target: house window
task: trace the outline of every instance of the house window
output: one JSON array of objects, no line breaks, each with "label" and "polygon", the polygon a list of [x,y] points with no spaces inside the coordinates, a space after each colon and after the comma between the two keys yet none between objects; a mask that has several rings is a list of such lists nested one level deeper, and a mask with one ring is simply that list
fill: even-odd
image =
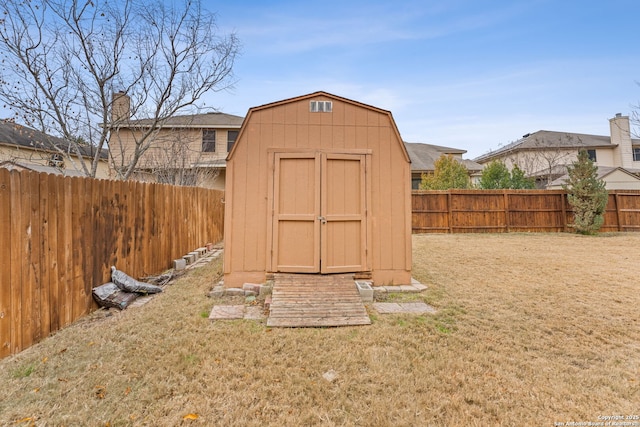
[{"label": "house window", "polygon": [[633,151],[633,161],[640,161],[640,148],[634,148]]},{"label": "house window", "polygon": [[55,153],[50,156],[49,162],[49,166],[58,168],[63,169],[64,167],[64,158],[62,154]]},{"label": "house window", "polygon": [[216,131],[212,129],[203,129],[202,134],[202,152],[215,152],[216,138]]},{"label": "house window", "polygon": [[594,149],[588,149],[587,152],[589,158],[592,162],[596,162],[597,161],[596,154],[596,150]]},{"label": "house window", "polygon": [[228,131],[227,136],[227,152],[231,151],[233,146],[235,143],[239,133],[239,131]]},{"label": "house window", "polygon": [[332,112],[332,101],[310,101],[310,112]]},{"label": "house window", "polygon": [[412,177],[411,184],[412,191],[413,190],[418,190],[420,186],[422,180],[421,177]]}]

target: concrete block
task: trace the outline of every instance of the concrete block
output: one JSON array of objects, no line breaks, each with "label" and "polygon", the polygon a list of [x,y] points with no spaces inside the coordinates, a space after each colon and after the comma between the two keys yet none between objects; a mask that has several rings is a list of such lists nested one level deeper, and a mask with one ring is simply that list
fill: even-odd
[{"label": "concrete block", "polygon": [[244,305],[237,305],[235,306],[214,306],[210,314],[209,319],[212,320],[226,320],[241,319],[244,317],[244,313],[245,309]]},{"label": "concrete block", "polygon": [[200,247],[195,250],[195,252],[198,252],[200,256],[201,257],[205,255],[207,251],[206,247]]},{"label": "concrete block", "polygon": [[185,269],[187,264],[185,259],[177,259],[173,260],[173,269],[177,271],[180,271]]},{"label": "concrete block", "polygon": [[195,257],[191,254],[186,254],[188,255],[184,255],[183,257],[184,261],[185,259],[186,265],[190,265],[194,263],[195,261]]},{"label": "concrete block", "polygon": [[265,310],[269,310],[270,308],[271,302],[272,304],[272,299],[271,295],[267,295],[269,296],[266,296],[264,302],[264,306]]},{"label": "concrete block", "polygon": [[243,296],[245,295],[245,291],[243,289],[237,288],[227,288],[225,291],[225,295],[228,296]]},{"label": "concrete block", "polygon": [[209,297],[215,298],[219,298],[224,296],[225,292],[225,290],[223,286],[217,285],[208,293]]},{"label": "concrete block", "polygon": [[356,281],[355,283],[361,298],[363,302],[373,302],[373,296],[374,292],[370,282],[366,281]]},{"label": "concrete block", "polygon": [[200,257],[200,253],[196,251],[191,251],[193,252],[189,252],[189,255],[193,255],[194,257],[194,261],[197,261]]},{"label": "concrete block", "polygon": [[428,288],[427,286],[420,283],[413,283],[412,286],[416,288],[419,292],[426,290]]},{"label": "concrete block", "polygon": [[262,285],[261,287],[260,285],[259,294],[261,296],[266,296],[271,295],[272,291],[272,286]]},{"label": "concrete block", "polygon": [[401,285],[400,287],[399,285],[400,291],[400,292],[404,292],[413,293],[419,292],[418,289],[413,286],[409,285]]},{"label": "concrete block", "polygon": [[251,291],[255,293],[256,295],[260,293],[260,291],[261,285],[257,284],[249,283],[244,283],[243,285],[243,289],[246,291]]}]

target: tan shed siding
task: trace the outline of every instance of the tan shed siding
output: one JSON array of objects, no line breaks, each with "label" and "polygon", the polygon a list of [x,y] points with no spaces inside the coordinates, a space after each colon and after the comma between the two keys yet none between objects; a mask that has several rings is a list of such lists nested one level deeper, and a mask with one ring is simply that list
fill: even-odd
[{"label": "tan shed siding", "polygon": [[[261,271],[265,271],[267,253],[266,249],[267,245],[267,224],[268,210],[267,201],[269,168],[267,151],[269,140],[261,139],[259,149],[260,156],[257,156],[258,164],[256,169],[257,173],[254,177],[257,181],[256,187],[258,190],[254,200],[257,210],[257,217],[255,218],[256,226],[256,242],[254,250],[256,254],[255,262],[252,266],[252,270]],[[283,126],[279,123],[278,126]]]},{"label": "tan shed siding", "polygon": [[[385,159],[391,159],[392,148],[389,139],[379,144],[376,155],[374,155],[374,167],[373,208],[375,220],[373,234],[374,239],[373,243],[375,248],[377,248],[377,257],[374,257],[374,269],[382,269],[387,270],[392,268],[393,258],[394,254],[391,242],[393,237],[393,226],[391,217],[393,204],[390,175],[394,172],[392,168],[385,168],[383,163]],[[379,182],[376,188],[375,181]]]}]

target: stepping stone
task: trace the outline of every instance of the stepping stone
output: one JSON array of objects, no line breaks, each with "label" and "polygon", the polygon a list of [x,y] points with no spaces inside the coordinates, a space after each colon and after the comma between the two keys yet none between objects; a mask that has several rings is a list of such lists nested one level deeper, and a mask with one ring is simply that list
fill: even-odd
[{"label": "stepping stone", "polygon": [[383,314],[403,314],[401,313],[420,314],[428,313],[432,314],[437,311],[432,307],[427,304],[420,302],[416,303],[374,303],[373,307],[378,313]]},{"label": "stepping stone", "polygon": [[401,303],[399,304],[401,308],[404,312],[409,313],[421,314],[428,313],[432,314],[436,312],[434,308],[425,303],[419,302],[415,302],[413,303]]},{"label": "stepping stone", "polygon": [[213,321],[218,320],[227,320],[242,319],[244,318],[245,306],[243,305],[220,305],[218,306],[214,306],[210,314],[209,319]]},{"label": "stepping stone", "polygon": [[265,318],[264,311],[263,307],[259,306],[248,306],[250,307],[246,307],[246,311],[244,315],[244,319],[249,320],[261,320]]}]

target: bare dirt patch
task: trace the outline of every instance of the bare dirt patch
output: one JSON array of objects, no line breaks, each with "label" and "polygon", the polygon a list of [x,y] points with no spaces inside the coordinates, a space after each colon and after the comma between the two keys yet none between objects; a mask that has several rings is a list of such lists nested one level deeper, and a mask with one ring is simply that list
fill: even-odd
[{"label": "bare dirt patch", "polygon": [[[145,305],[107,317],[99,311],[20,354],[0,361],[0,425],[337,425],[551,425],[555,422],[596,422],[600,416],[637,414],[640,397],[640,296],[636,262],[640,245],[640,234],[617,234],[588,237],[565,234],[414,235],[414,277],[430,287],[411,301],[423,301],[438,309],[435,315],[377,315],[372,312],[373,326],[305,329],[267,328],[263,322],[247,321],[210,322],[207,317],[214,303],[231,303],[229,299],[213,300],[205,296],[220,274],[220,260],[188,273]],[[325,373],[332,372],[332,382],[326,379]]]}]

